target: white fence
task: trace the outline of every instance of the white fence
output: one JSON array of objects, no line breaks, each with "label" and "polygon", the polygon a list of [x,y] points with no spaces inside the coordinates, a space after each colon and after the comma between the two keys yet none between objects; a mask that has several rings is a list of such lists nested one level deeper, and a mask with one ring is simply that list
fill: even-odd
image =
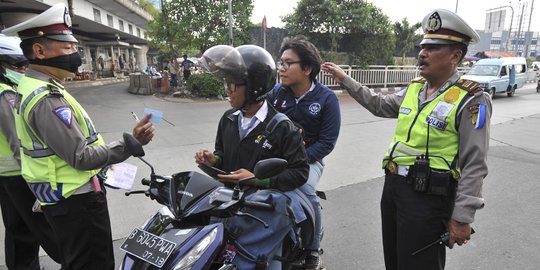
[{"label": "white fence", "polygon": [[[344,66],[340,66],[347,74],[357,81],[367,86],[377,88],[384,87],[382,88],[390,87],[403,86],[408,84],[413,79],[420,76],[419,71],[416,66],[391,66],[373,65],[369,66],[369,69],[358,69],[345,65]],[[332,77],[326,75],[321,71],[317,79],[323,84],[330,87],[335,87],[339,86]],[[458,68],[459,72],[463,74],[471,68]]]},{"label": "white fence", "polygon": [[[419,71],[416,66],[391,66],[373,65],[369,66],[369,69],[359,69],[346,65],[342,65],[341,68],[351,77],[364,85],[375,88],[380,88],[404,86],[408,84],[413,79],[420,76]],[[339,86],[332,77],[326,75],[321,71],[318,76],[318,80],[323,84],[329,87],[337,87]],[[530,69],[527,73],[527,81],[532,81],[536,80],[536,73]],[[458,70],[460,74],[464,74],[469,71],[470,67],[459,67]]]}]

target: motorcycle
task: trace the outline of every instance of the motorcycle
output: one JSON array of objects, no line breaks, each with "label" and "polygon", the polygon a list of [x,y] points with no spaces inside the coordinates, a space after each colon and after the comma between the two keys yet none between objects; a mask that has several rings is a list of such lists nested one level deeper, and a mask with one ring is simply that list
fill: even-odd
[{"label": "motorcycle", "polygon": [[[133,230],[120,248],[126,252],[119,269],[171,269],[175,270],[192,269],[215,269],[224,270],[247,269],[267,269],[268,265],[278,260],[281,264],[281,269],[304,269],[303,262],[308,252],[303,247],[305,243],[310,243],[313,236],[313,209],[307,198],[300,192],[293,191],[286,195],[278,191],[264,190],[250,193],[250,185],[255,178],[263,179],[278,174],[286,168],[287,160],[273,158],[259,161],[254,168],[255,177],[239,180],[233,189],[213,178],[194,171],[181,172],[170,176],[164,176],[156,174],[152,165],[142,158],[145,153],[138,141],[130,134],[124,133],[124,141],[132,154],[151,168],[150,179],[143,178],[141,183],[149,189],[126,192],[126,196],[133,194],[144,194],[164,206],[140,227]],[[208,167],[204,171],[213,170],[213,174],[219,173],[216,168]],[[271,244],[266,247],[262,242],[270,240]],[[303,212],[305,216],[299,215],[298,211]]]}]

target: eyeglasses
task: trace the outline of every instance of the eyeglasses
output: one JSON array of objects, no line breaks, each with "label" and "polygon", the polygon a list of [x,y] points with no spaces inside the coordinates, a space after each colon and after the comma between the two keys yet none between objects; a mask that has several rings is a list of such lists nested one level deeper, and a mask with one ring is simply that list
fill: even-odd
[{"label": "eyeglasses", "polygon": [[235,92],[237,90],[237,86],[242,86],[246,85],[246,83],[242,83],[228,82],[224,81],[224,84],[225,90],[230,90],[231,92]]},{"label": "eyeglasses", "polygon": [[300,60],[298,61],[278,61],[278,66],[279,68],[283,68],[284,70],[288,70],[292,64],[295,64],[303,62]]}]

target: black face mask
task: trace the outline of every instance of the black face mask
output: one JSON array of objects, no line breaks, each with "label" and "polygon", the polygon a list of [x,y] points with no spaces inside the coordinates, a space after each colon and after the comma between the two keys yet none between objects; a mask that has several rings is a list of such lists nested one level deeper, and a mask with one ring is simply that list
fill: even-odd
[{"label": "black face mask", "polygon": [[48,66],[57,68],[62,69],[68,71],[72,73],[77,73],[78,67],[82,64],[82,60],[78,52],[73,53],[68,55],[62,55],[51,58],[43,59],[33,59],[29,60],[29,63],[32,64]]}]

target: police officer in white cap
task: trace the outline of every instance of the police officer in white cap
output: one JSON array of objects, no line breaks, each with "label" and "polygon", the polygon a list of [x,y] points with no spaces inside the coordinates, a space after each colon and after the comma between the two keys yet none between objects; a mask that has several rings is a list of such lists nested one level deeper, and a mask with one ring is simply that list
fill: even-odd
[{"label": "police officer in white cap", "polygon": [[398,119],[396,132],[384,158],[385,180],[381,202],[382,225],[384,254],[386,269],[445,269],[445,246],[436,244],[419,252],[422,248],[438,239],[444,232],[449,232],[448,247],[465,244],[470,239],[476,210],[483,208],[482,183],[488,171],[486,160],[488,148],[491,110],[491,97],[481,89],[478,83],[460,78],[457,68],[467,51],[468,45],[479,41],[479,36],[466,22],[452,11],[437,9],[430,12],[423,20],[424,39],[420,42],[421,50],[418,56],[418,64],[421,77],[414,80],[402,91],[387,95],[378,94],[347,76],[339,67],[332,63],[324,63],[322,69],[331,75],[363,106],[377,116]]},{"label": "police officer in white cap", "polygon": [[2,218],[5,228],[5,246],[4,244],[6,266],[10,269],[40,269],[39,258],[39,249],[41,245],[51,258],[61,264],[61,255],[55,235],[42,213],[34,213],[32,209],[36,199],[21,175],[20,165],[19,142],[15,128],[14,111],[16,96],[15,90],[20,80],[24,75],[24,69],[28,63],[19,46],[20,38],[10,37],[0,34],[0,205],[2,209]]},{"label": "police officer in white cap", "polygon": [[[57,235],[64,263],[63,269],[114,269],[114,260],[111,230],[106,198],[99,181],[96,176],[102,167],[123,161],[131,155],[122,139],[106,145],[85,110],[64,88],[62,82],[65,77],[73,77],[81,63],[81,58],[76,48],[77,40],[71,32],[71,20],[65,5],[60,2],[39,15],[2,31],[7,35],[18,35],[22,40],[20,45],[30,64],[25,77],[20,81],[18,90],[19,94],[17,112],[15,116],[17,131],[21,146],[22,175],[40,203],[46,218]],[[154,129],[147,116],[137,123],[133,130],[133,135],[144,145],[152,139]]]}]

